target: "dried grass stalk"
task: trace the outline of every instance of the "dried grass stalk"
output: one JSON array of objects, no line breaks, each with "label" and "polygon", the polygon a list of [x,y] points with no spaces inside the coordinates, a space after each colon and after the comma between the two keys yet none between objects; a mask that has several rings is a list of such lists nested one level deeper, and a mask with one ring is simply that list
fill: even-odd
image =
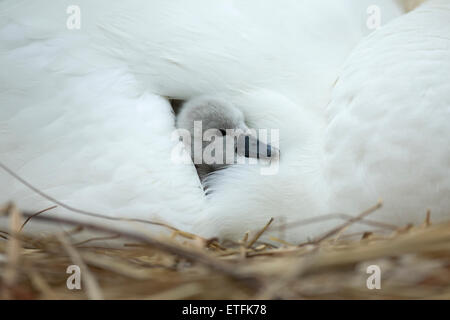
[{"label": "dried grass stalk", "polygon": [[[144,233],[125,232],[96,225],[82,224],[82,228],[77,228],[77,221],[63,220],[75,227],[70,233],[49,235],[43,238],[29,235],[19,231],[21,226],[20,212],[11,205],[6,209],[11,219],[11,230],[0,230],[0,271],[2,275],[0,285],[4,298],[17,299],[256,299],[264,298],[311,299],[448,299],[450,295],[450,223],[432,225],[429,212],[423,225],[398,228],[389,233],[365,232],[357,241],[342,236],[342,231],[352,223],[358,223],[381,205],[377,205],[328,232],[314,241],[302,244],[293,244],[274,238],[271,244],[261,243],[260,238],[269,227],[272,220],[251,238],[247,232],[238,243],[227,242],[219,243],[217,239],[205,239],[176,229],[169,238],[155,238]],[[66,267],[74,263],[81,267],[84,285],[82,290],[69,290],[66,285]],[[366,285],[368,275],[366,271],[368,265],[378,265],[382,272],[381,290],[369,290]],[[119,237],[129,242],[121,248],[105,248],[100,246],[98,240]],[[75,242],[70,237],[79,233],[83,228],[100,233],[98,237]],[[34,219],[50,223],[62,221],[49,215],[35,215],[29,223],[33,223]],[[24,218],[34,214],[23,213]]]}]

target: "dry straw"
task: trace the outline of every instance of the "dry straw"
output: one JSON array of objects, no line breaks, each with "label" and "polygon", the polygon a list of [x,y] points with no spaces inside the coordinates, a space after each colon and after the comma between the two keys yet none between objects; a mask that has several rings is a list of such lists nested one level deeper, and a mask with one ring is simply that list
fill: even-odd
[{"label": "dry straw", "polygon": [[[408,226],[391,230],[388,234],[366,233],[351,241],[341,234],[350,224],[362,221],[382,204],[378,204],[355,217],[349,218],[339,227],[310,242],[294,245],[273,237],[271,243],[262,243],[259,239],[270,226],[273,219],[261,224],[264,228],[245,234],[239,243],[219,243],[217,239],[206,239],[172,228],[172,237],[155,238],[147,234],[127,232],[108,228],[103,226],[52,217],[50,208],[40,214],[21,212],[12,204],[0,210],[10,218],[9,230],[0,230],[0,291],[2,299],[272,299],[276,298],[295,299],[450,299],[450,223],[432,225],[429,212],[422,226]],[[37,236],[27,235],[21,228],[26,218],[30,224],[35,220],[48,223],[63,222],[74,227],[70,232]],[[82,290],[69,290],[66,285],[67,277],[66,268],[74,264],[80,266],[82,274]],[[366,283],[369,276],[366,271],[369,265],[378,265],[381,270],[381,289],[368,289]],[[80,242],[72,238],[83,230],[99,233],[97,237]],[[106,242],[119,237],[123,242],[123,246],[111,248],[101,246]]]}]

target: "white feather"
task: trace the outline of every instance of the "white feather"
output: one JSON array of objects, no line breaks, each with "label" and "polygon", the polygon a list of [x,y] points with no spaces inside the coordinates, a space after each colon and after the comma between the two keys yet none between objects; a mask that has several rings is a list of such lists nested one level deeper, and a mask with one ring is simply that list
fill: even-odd
[{"label": "white feather", "polygon": [[[219,234],[224,237],[236,238],[247,230],[262,226],[274,215],[279,225],[332,213],[346,213],[355,215],[373,206],[381,199],[384,207],[371,216],[372,220],[399,226],[424,221],[427,210],[431,210],[433,221],[448,220],[450,215],[450,129],[448,122],[450,113],[450,2],[442,0],[434,0],[407,15],[399,18],[362,40],[343,67],[329,103],[325,120],[312,116],[303,107],[295,111],[295,105],[285,100],[284,107],[292,111],[288,117],[283,114],[284,123],[280,135],[288,128],[297,125],[295,139],[281,147],[280,173],[272,176],[261,176],[257,168],[237,167],[216,174],[213,183],[218,188],[208,199],[212,209],[196,223],[198,232],[205,234]],[[277,231],[271,234],[293,241],[300,241],[322,234],[343,221],[331,220],[327,223],[309,224],[294,230],[287,229],[281,236]],[[354,226],[353,231],[365,229],[360,226]]]},{"label": "white feather", "polygon": [[[136,0],[126,1],[17,1],[5,0],[0,3],[0,69],[7,72],[0,73],[0,160],[44,192],[75,207],[109,215],[146,219],[162,219],[185,229],[206,224],[209,233],[237,234],[243,229],[259,226],[269,212],[298,213],[299,208],[311,209],[313,214],[324,212],[329,208],[321,193],[324,182],[316,174],[319,165],[316,154],[317,142],[310,142],[324,124],[323,112],[340,67],[359,40],[371,31],[366,28],[367,6],[374,4],[380,5],[384,24],[402,12],[391,0],[304,1],[290,0],[282,5],[272,1],[150,1]],[[254,127],[283,127],[282,145],[285,149],[279,175],[267,178],[253,175],[258,169],[233,168],[217,175],[224,175],[215,197],[205,201],[193,167],[176,165],[169,160],[175,142],[170,140],[174,122],[169,104],[162,95],[186,99],[197,94],[224,94],[242,109]],[[49,207],[49,203],[6,174],[0,172],[1,202],[13,200],[23,209],[37,210]],[[69,30],[66,26],[66,7],[78,4],[81,10],[81,30]],[[240,216],[243,210],[250,213],[243,222]],[[266,190],[273,190],[273,194],[265,198]],[[73,214],[59,208],[59,214]],[[293,182],[292,172],[300,179]]]}]

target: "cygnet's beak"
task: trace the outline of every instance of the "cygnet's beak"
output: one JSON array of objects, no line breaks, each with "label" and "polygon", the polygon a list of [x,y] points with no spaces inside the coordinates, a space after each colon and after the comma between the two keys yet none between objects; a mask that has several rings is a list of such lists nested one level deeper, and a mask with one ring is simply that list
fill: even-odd
[{"label": "cygnet's beak", "polygon": [[267,159],[271,160],[275,159],[279,159],[280,154],[279,149],[263,142],[257,139],[257,137],[250,133],[244,133],[239,135],[237,139],[237,143],[236,150],[237,154],[248,158]]}]

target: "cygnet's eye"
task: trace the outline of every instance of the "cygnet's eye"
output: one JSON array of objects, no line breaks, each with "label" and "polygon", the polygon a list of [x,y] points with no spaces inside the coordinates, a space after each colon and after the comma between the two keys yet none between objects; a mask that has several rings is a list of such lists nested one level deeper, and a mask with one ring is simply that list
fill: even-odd
[{"label": "cygnet's eye", "polygon": [[222,136],[225,136],[226,134],[226,130],[224,129],[219,129],[220,133],[221,131]]}]

